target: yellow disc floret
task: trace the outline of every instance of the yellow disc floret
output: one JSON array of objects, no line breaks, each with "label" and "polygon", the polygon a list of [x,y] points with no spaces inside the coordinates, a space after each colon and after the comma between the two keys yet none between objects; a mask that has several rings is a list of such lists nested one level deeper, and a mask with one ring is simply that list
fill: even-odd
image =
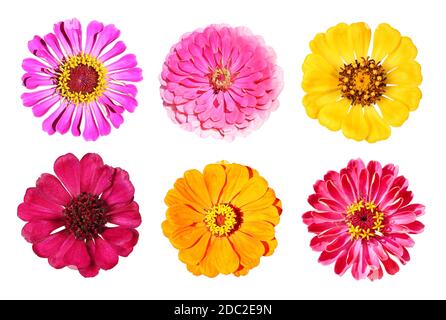
[{"label": "yellow disc floret", "polygon": [[217,204],[207,211],[204,221],[212,234],[215,236],[227,236],[237,227],[238,223],[238,218],[237,214],[235,210],[231,205],[227,204]]}]

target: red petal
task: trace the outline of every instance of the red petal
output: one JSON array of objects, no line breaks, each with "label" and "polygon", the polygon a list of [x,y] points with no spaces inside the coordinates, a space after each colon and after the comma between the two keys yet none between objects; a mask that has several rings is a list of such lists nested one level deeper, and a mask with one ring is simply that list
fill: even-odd
[{"label": "red petal", "polygon": [[100,238],[97,238],[95,241],[96,246],[94,247],[96,248],[94,257],[95,257],[96,264],[101,268],[105,270],[108,270],[114,267],[118,262],[118,255],[113,247],[107,242]]},{"label": "red petal", "polygon": [[72,154],[66,154],[66,155],[59,157],[56,161],[54,165],[54,170],[57,176],[73,197],[79,196],[80,192],[80,163],[78,159]]}]

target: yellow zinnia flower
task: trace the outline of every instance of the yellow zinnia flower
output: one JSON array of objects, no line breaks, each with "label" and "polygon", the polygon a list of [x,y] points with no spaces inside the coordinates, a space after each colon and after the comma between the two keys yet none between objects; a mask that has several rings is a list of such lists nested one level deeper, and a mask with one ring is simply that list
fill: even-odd
[{"label": "yellow zinnia flower", "polygon": [[410,111],[414,111],[418,106],[422,94],[418,87],[422,82],[421,67],[415,60],[417,54],[417,50],[411,39],[402,35],[388,24],[380,24],[375,31],[373,39],[373,47],[370,54],[369,49],[371,37],[371,31],[366,23],[361,22],[349,25],[342,23],[329,29],[324,33],[317,34],[310,44],[312,53],[307,56],[303,65],[304,74],[302,86],[306,94],[302,100],[307,113],[311,118],[318,119],[321,124],[331,130],[336,131],[341,129],[346,137],[359,141],[364,140],[371,142],[387,139],[391,134],[390,126],[397,127],[402,125],[407,119]]},{"label": "yellow zinnia flower", "polygon": [[281,201],[277,199],[273,190],[269,188],[266,180],[260,176],[256,170],[243,165],[220,162],[220,163],[207,165],[202,173],[197,170],[190,170],[185,172],[184,177],[177,180],[173,188],[166,194],[165,203],[169,206],[166,215],[167,219],[162,224],[163,232],[175,248],[179,249],[179,259],[186,264],[189,271],[196,275],[203,274],[210,277],[214,277],[221,273],[225,274],[246,275],[248,271],[259,264],[261,256],[271,255],[277,246],[274,227],[279,223],[279,217],[282,210]]}]

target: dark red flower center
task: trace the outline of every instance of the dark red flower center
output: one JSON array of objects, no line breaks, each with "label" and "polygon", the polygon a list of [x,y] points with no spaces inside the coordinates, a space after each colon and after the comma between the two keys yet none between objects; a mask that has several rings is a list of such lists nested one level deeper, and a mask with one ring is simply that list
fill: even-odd
[{"label": "dark red flower center", "polygon": [[92,67],[82,64],[80,64],[70,70],[70,78],[67,83],[68,87],[71,92],[85,94],[93,93],[95,89],[98,85],[99,75],[97,71]]},{"label": "dark red flower center", "polygon": [[87,240],[95,238],[101,233],[102,233],[108,220],[106,214],[109,210],[107,203],[98,196],[84,192],[71,200],[69,204],[65,208],[63,212],[65,219],[65,227],[78,239],[83,240]]}]

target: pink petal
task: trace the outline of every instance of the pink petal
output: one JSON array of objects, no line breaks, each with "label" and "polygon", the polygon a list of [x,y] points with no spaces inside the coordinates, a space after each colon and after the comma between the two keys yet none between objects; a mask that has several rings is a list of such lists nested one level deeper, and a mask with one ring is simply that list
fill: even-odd
[{"label": "pink petal", "polygon": [[76,108],[78,108],[78,107],[72,104],[68,104],[56,125],[56,131],[62,134],[64,134],[68,132],[70,128],[72,120],[73,115]]},{"label": "pink petal", "polygon": [[97,40],[98,36],[103,29],[103,24],[97,21],[93,21],[88,24],[87,29],[86,43],[85,48],[85,52],[90,54],[92,49],[94,46]]},{"label": "pink petal", "polygon": [[111,64],[106,66],[108,71],[111,72],[118,70],[124,69],[128,69],[133,68],[137,66],[136,56],[133,54],[127,54]]},{"label": "pink petal", "polygon": [[90,193],[96,195],[100,195],[107,188],[111,185],[114,172],[114,168],[104,165],[102,158],[97,154],[92,153],[88,153],[82,158],[80,162],[81,178],[81,191]]},{"label": "pink petal", "polygon": [[66,108],[66,102],[63,101],[59,106],[50,116],[46,118],[42,124],[42,127],[44,131],[51,135],[55,133],[57,124],[60,119]]},{"label": "pink petal", "polygon": [[27,58],[23,60],[22,64],[22,68],[27,72],[32,74],[35,73],[40,73],[46,75],[51,74],[50,67],[47,65],[35,59],[31,58]]},{"label": "pink petal", "polygon": [[108,270],[114,267],[118,262],[118,255],[113,247],[106,241],[98,237],[95,241],[96,247],[95,251],[95,255],[94,257],[97,265],[101,268],[105,270]]},{"label": "pink petal", "polygon": [[125,45],[122,41],[118,41],[109,51],[105,53],[101,56],[99,58],[100,61],[105,62],[121,54],[126,50],[126,46]]},{"label": "pink petal", "polygon": [[95,101],[92,107],[91,107],[93,111],[96,121],[98,127],[99,133],[101,136],[105,136],[109,134],[111,131],[111,127],[109,123],[105,118],[102,112],[101,113],[101,109]]},{"label": "pink petal", "polygon": [[53,234],[41,241],[33,244],[33,250],[37,256],[44,258],[48,258],[48,257],[56,255],[60,248],[67,238],[71,236],[68,231],[64,230]]},{"label": "pink petal", "polygon": [[134,228],[138,227],[141,223],[141,216],[139,212],[139,207],[137,203],[133,201],[129,204],[121,207],[117,207],[112,210],[107,214],[108,216],[109,222],[120,226],[130,228]]},{"label": "pink petal", "polygon": [[132,201],[135,191],[133,186],[129,179],[129,176],[127,172],[119,168],[116,168],[114,178],[111,186],[109,189],[105,190],[101,198],[104,199],[110,207],[121,204],[126,204]]},{"label": "pink petal", "polygon": [[90,256],[87,250],[87,248],[85,242],[81,240],[75,240],[73,244],[71,246],[65,253],[63,259],[66,265],[71,266],[75,266],[78,268],[85,268],[89,266],[90,264]]},{"label": "pink petal", "polygon": [[60,97],[57,95],[54,96],[46,100],[40,102],[36,104],[32,107],[33,114],[37,117],[40,117],[46,114],[49,110],[52,107],[58,102],[60,101]]},{"label": "pink petal", "polygon": [[43,173],[37,181],[36,184],[37,189],[50,201],[63,206],[67,205],[71,201],[71,197],[66,190],[62,185],[58,179],[54,175]]},{"label": "pink petal", "polygon": [[57,60],[49,50],[47,46],[45,41],[40,37],[39,36],[35,36],[32,40],[28,42],[28,47],[30,52],[36,56],[40,58],[50,64],[53,68],[57,68],[58,64],[59,64]]},{"label": "pink petal", "polygon": [[142,80],[142,70],[139,68],[133,68],[124,70],[120,71],[117,71],[109,74],[110,78],[120,81],[125,81],[138,82]]},{"label": "pink petal", "polygon": [[131,96],[122,94],[108,90],[105,94],[105,95],[111,99],[112,99],[117,102],[116,103],[120,104],[125,107],[126,111],[133,112],[138,104],[135,98]]},{"label": "pink petal", "polygon": [[35,89],[41,86],[50,86],[54,85],[54,81],[49,75],[45,75],[34,73],[26,73],[26,74],[22,76],[22,82],[24,86],[28,89]]},{"label": "pink petal", "polygon": [[24,202],[18,208],[18,215],[22,220],[29,221],[35,219],[55,219],[63,216],[62,215],[63,207],[53,202],[49,201],[45,195],[39,189],[35,188],[29,188],[26,192],[24,198]]},{"label": "pink petal", "polygon": [[125,257],[129,255],[138,241],[139,235],[137,231],[133,229],[124,228],[120,227],[110,228],[105,231],[102,235],[105,241],[107,241],[115,249],[119,256]]},{"label": "pink petal", "polygon": [[61,61],[64,59],[64,55],[58,41],[56,36],[52,33],[48,33],[44,38],[44,39],[47,44],[52,50],[56,55],[59,61]]},{"label": "pink petal", "polygon": [[28,222],[22,229],[22,235],[28,242],[32,243],[41,241],[49,236],[52,232],[60,227],[62,227],[65,223],[63,219],[57,220],[40,220]]},{"label": "pink petal", "polygon": [[77,197],[80,193],[80,161],[72,154],[70,153],[63,156],[59,157],[56,161],[54,165],[54,171],[60,180],[70,193],[72,197]]},{"label": "pink petal", "polygon": [[88,278],[93,277],[94,277],[98,274],[100,269],[95,262],[94,255],[95,257],[95,245],[93,240],[88,240],[86,243],[87,250],[89,254],[90,258],[90,265],[84,268],[78,268],[79,273],[84,277]]},{"label": "pink petal", "polygon": [[71,130],[72,134],[75,136],[80,136],[81,132],[81,129],[80,129],[83,116],[83,108],[79,108],[76,108],[76,112],[72,123]]},{"label": "pink petal", "polygon": [[46,89],[38,91],[27,93],[22,94],[21,98],[24,105],[25,106],[30,107],[36,104],[42,100],[46,99],[50,97],[56,93],[54,92],[56,92],[54,88],[49,88],[51,89]]},{"label": "pink petal", "polygon": [[99,131],[92,112],[91,107],[90,105],[84,107],[85,123],[85,127],[83,132],[83,136],[86,141],[96,141],[99,137]]},{"label": "pink petal", "polygon": [[120,35],[120,31],[113,25],[108,25],[104,27],[104,28],[98,35],[96,41],[92,50],[91,51],[91,55],[96,57],[100,55],[103,50],[110,44],[116,40],[119,36]]}]

